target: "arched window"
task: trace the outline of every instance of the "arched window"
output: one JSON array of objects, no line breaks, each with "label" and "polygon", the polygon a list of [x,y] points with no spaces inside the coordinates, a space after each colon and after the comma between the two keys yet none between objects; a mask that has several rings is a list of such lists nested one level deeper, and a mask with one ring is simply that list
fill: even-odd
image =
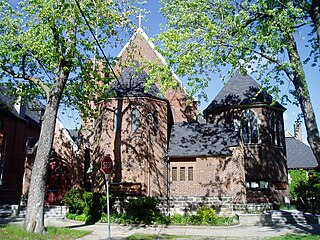
[{"label": "arched window", "polygon": [[117,109],[119,108],[115,109],[114,114],[114,131],[116,131],[120,130],[121,124],[121,114],[119,109]]},{"label": "arched window", "polygon": [[242,141],[246,144],[251,144],[258,143],[259,141],[259,126],[258,119],[256,115],[253,111],[249,110],[246,110],[242,113],[241,118],[241,133]]},{"label": "arched window", "polygon": [[139,126],[139,111],[137,109],[133,109],[132,111],[131,122],[131,130],[133,134],[138,128]]},{"label": "arched window", "polygon": [[274,114],[272,117],[272,136],[272,140],[274,145],[278,146],[282,146],[283,144],[283,128],[281,118],[278,114]]}]

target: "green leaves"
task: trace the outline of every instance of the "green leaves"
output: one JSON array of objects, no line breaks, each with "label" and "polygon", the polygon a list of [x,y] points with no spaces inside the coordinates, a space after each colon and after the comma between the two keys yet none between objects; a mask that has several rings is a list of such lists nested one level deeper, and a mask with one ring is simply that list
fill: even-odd
[{"label": "green leaves", "polygon": [[[43,94],[47,97],[51,88],[59,78],[58,74],[62,71],[71,77],[67,82],[64,100],[65,105],[74,105],[78,108],[84,109],[83,104],[92,100],[92,92],[96,93],[96,98],[105,93],[105,88],[102,83],[108,83],[111,79],[103,74],[97,74],[92,61],[93,57],[101,62],[105,62],[101,52],[97,50],[97,44],[89,29],[93,29],[100,46],[106,50],[116,45],[121,40],[120,35],[126,28],[130,28],[130,16],[139,10],[134,0],[107,1],[97,0],[84,0],[78,1],[79,7],[75,1],[63,0],[59,1],[53,0],[22,0],[17,3],[10,3],[4,0],[0,0],[0,63],[1,83],[14,79],[11,83],[12,88],[17,88],[20,82],[31,82],[32,89],[28,87],[24,90]],[[103,69],[109,67],[100,65],[98,71],[106,71]]]},{"label": "green leaves", "polygon": [[[195,0],[191,1],[162,1],[163,6],[161,10],[167,20],[167,25],[162,29],[166,30],[158,35],[157,41],[161,46],[160,51],[166,57],[169,64],[179,76],[186,77],[194,92],[200,91],[206,84],[201,85],[195,76],[202,78],[204,82],[211,80],[207,76],[220,71],[225,66],[231,66],[230,70],[227,75],[232,73],[237,68],[248,71],[256,71],[258,79],[262,79],[268,75],[272,79],[276,80],[268,83],[278,85],[284,83],[278,80],[280,76],[293,77],[292,72],[298,69],[295,63],[289,60],[287,54],[292,49],[287,39],[289,34],[296,34],[300,26],[308,23],[305,19],[306,13],[302,7],[292,1],[252,0],[238,2],[230,0],[222,1]],[[275,93],[278,88],[274,87]]]}]

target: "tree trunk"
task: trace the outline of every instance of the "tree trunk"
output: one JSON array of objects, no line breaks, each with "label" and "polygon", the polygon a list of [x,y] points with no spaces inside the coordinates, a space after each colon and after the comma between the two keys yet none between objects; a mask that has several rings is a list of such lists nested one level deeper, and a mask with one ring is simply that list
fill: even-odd
[{"label": "tree trunk", "polygon": [[288,51],[290,62],[294,65],[293,70],[294,68],[293,77],[293,84],[295,88],[297,96],[304,119],[306,129],[307,133],[307,139],[319,165],[320,165],[320,142],[319,131],[317,126],[316,119],[310,97],[306,80],[305,75],[299,53],[298,52],[295,40],[293,34],[289,34],[287,38],[289,44],[291,48]]},{"label": "tree trunk", "polygon": [[62,93],[69,75],[69,70],[63,70],[67,63],[62,63],[60,67],[60,71],[53,86],[50,91],[43,119],[35,161],[32,170],[31,181],[29,189],[27,206],[26,217],[24,223],[25,230],[29,232],[36,232],[40,233],[44,232],[44,201],[47,176],[47,170],[49,162],[52,145],[53,143],[55,127],[57,113]]},{"label": "tree trunk", "polygon": [[312,0],[311,9],[311,18],[315,26],[315,28],[317,35],[318,41],[318,45],[320,48],[320,0]]}]

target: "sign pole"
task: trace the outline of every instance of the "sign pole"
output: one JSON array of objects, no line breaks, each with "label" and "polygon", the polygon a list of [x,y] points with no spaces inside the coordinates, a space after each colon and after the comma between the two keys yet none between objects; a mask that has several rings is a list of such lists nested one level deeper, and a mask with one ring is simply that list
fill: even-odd
[{"label": "sign pole", "polygon": [[110,221],[110,216],[109,199],[109,177],[112,171],[113,167],[113,162],[110,156],[111,155],[106,155],[101,162],[101,170],[104,172],[105,176],[106,189],[107,199],[107,208],[108,226],[108,240],[112,239],[111,238]]},{"label": "sign pole", "polygon": [[110,222],[110,215],[109,200],[109,185],[108,187],[109,183],[108,185],[109,179],[109,174],[105,174],[106,183],[106,187],[107,201],[107,210],[108,226],[108,240],[112,239],[111,238]]}]

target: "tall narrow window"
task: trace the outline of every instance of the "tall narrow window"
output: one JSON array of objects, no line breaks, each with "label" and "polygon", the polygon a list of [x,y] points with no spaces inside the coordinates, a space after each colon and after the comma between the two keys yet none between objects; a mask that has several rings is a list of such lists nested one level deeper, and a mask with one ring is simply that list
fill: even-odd
[{"label": "tall narrow window", "polygon": [[131,122],[132,120],[131,125],[131,130],[133,134],[138,128],[139,126],[139,111],[137,109],[133,109],[132,111]]},{"label": "tall narrow window", "polygon": [[117,109],[119,108],[115,109],[114,114],[114,131],[116,131],[120,130],[121,124],[121,114],[119,109]]},{"label": "tall narrow window", "polygon": [[4,166],[5,158],[6,144],[6,140],[4,134],[2,130],[3,126],[3,122],[0,116],[0,187],[3,183],[3,178]]},{"label": "tall narrow window", "polygon": [[158,112],[155,110],[153,114],[153,130],[155,135],[157,134],[158,130],[159,119],[158,118]]},{"label": "tall narrow window", "polygon": [[177,167],[172,167],[172,181],[177,181]]},{"label": "tall narrow window", "polygon": [[188,181],[193,181],[193,167],[188,167]]},{"label": "tall narrow window", "polygon": [[241,132],[242,140],[245,144],[249,144],[258,143],[259,141],[259,128],[258,119],[256,115],[253,111],[249,110],[247,110],[243,112],[241,118]]},{"label": "tall narrow window", "polygon": [[185,181],[185,167],[180,167],[180,181]]},{"label": "tall narrow window", "polygon": [[273,144],[277,146],[282,146],[283,144],[283,128],[281,119],[279,115],[273,115],[272,120],[272,131],[273,129],[272,136]]}]

